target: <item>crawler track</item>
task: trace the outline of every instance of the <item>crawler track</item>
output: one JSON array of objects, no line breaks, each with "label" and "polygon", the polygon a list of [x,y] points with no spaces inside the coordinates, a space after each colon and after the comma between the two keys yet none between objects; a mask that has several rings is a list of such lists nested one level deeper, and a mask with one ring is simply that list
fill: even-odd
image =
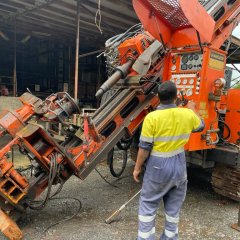
[{"label": "crawler track", "polygon": [[235,168],[233,167],[221,165],[217,165],[213,172],[212,177],[212,185],[215,192],[219,194],[227,197],[237,201],[240,201],[240,169]]}]

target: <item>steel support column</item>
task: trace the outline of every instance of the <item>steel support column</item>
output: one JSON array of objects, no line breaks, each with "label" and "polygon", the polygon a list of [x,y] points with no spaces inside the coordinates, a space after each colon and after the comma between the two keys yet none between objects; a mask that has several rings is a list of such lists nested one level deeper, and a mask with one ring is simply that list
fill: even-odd
[{"label": "steel support column", "polygon": [[70,95],[72,95],[71,80],[71,48],[69,45],[68,50],[68,91]]},{"label": "steel support column", "polygon": [[17,68],[16,70],[17,66],[17,59],[16,61],[17,56],[17,52],[16,37],[16,20],[15,18],[14,29],[14,56],[13,71],[13,96],[16,97],[17,93]]},{"label": "steel support column", "polygon": [[76,38],[76,46],[75,63],[75,75],[74,92],[74,99],[77,100],[78,96],[78,79],[79,73],[78,75],[79,67],[79,36],[80,20],[80,4],[79,0],[77,0],[77,21]]}]

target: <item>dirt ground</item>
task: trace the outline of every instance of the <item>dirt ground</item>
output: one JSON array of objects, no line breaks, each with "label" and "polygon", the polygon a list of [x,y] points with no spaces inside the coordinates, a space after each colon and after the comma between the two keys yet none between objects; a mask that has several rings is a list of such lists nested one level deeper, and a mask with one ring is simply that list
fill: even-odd
[{"label": "dirt ground", "polygon": [[[97,172],[93,171],[86,180],[82,181],[74,176],[66,182],[61,193],[57,196],[64,199],[58,199],[50,201],[45,209],[41,211],[28,210],[18,223],[20,227],[23,231],[25,240],[93,240],[135,240],[137,233],[137,219],[138,197],[129,205],[113,223],[109,225],[105,224],[105,220],[113,211],[117,209],[140,189],[140,185],[134,182],[131,175],[134,163],[128,160],[128,164],[122,178],[118,180],[111,176],[107,165],[104,162],[97,167],[100,172],[114,187],[104,182]],[[182,210],[179,231],[179,239],[186,240],[229,240],[240,239],[240,232],[231,229],[230,225],[237,222],[238,212],[238,203],[220,196],[213,192],[209,183],[202,181],[200,177],[195,177],[197,170],[189,172],[188,194]],[[157,236],[157,240],[163,228],[164,220],[164,213],[161,205],[158,215],[156,224]],[[73,219],[66,221],[54,226],[51,225],[68,218],[77,213]],[[79,206],[79,202],[71,198],[79,199],[82,204],[82,209],[78,212]],[[16,152],[14,159],[20,159]],[[5,239],[5,237],[0,234],[0,239]],[[14,163],[19,166],[19,160]],[[48,226],[52,226],[51,228],[47,230]],[[25,161],[22,158],[21,163]],[[26,164],[29,162],[25,159]]]},{"label": "dirt ground", "polygon": [[[134,165],[130,161],[124,174],[124,178],[117,180],[111,176],[106,164],[101,164],[98,168],[101,173],[117,188],[109,185],[101,179],[96,170],[84,181],[80,181],[77,177],[72,177],[65,185],[58,197],[66,197],[70,199],[52,200],[43,211],[35,211],[29,210],[18,223],[25,235],[24,239],[29,240],[75,240],[109,240],[135,240],[137,231],[137,217],[138,199],[134,200],[130,206],[125,209],[117,220],[110,225],[104,223],[105,219],[116,209],[122,205],[127,200],[140,188],[139,184],[134,183],[131,174]],[[210,185],[202,182],[194,178],[190,178],[187,197],[182,210],[179,229],[180,233],[180,239],[189,240],[218,240],[222,239],[227,240],[240,239],[240,233],[230,228],[230,224],[237,222],[238,207],[237,203],[215,194],[211,189]],[[82,201],[82,209],[72,220],[66,221],[51,227],[49,230],[45,231],[49,226],[59,221],[72,216],[79,209],[79,202],[70,198],[76,198]],[[164,221],[162,206],[159,211],[156,225],[158,237],[161,233]],[[2,235],[0,239],[5,239]]]}]

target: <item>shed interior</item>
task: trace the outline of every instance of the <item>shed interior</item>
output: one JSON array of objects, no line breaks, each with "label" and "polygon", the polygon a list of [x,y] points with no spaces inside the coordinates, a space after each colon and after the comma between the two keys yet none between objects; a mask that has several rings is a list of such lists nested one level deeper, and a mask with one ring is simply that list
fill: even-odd
[{"label": "shed interior", "polygon": [[[19,96],[28,89],[39,97],[45,97],[50,94],[57,91],[68,91],[73,97],[74,93],[75,62],[76,48],[77,10],[79,9],[80,18],[79,59],[79,74],[78,97],[85,106],[95,107],[97,103],[94,96],[98,87],[106,78],[105,60],[103,56],[96,57],[103,51],[105,41],[109,38],[117,34],[124,32],[133,25],[139,22],[129,0],[79,0],[77,5],[77,0],[10,0],[6,1],[0,1],[0,87],[5,86],[9,89],[10,95],[14,95]],[[229,51],[230,55],[228,59],[228,63],[239,63],[240,47],[240,40],[234,37]],[[100,29],[96,26],[100,24]]]}]

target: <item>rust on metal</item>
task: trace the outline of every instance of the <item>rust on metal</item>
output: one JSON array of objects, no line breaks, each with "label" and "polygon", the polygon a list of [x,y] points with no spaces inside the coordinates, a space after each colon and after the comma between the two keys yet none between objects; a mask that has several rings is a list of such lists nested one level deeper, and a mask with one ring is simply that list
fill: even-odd
[{"label": "rust on metal", "polygon": [[0,229],[5,236],[10,240],[21,240],[23,238],[23,234],[22,232],[17,225],[4,211],[0,210]]},{"label": "rust on metal", "polygon": [[212,175],[212,185],[215,192],[222,195],[237,201],[240,201],[240,169],[224,165],[217,165],[214,170],[214,171]]}]

